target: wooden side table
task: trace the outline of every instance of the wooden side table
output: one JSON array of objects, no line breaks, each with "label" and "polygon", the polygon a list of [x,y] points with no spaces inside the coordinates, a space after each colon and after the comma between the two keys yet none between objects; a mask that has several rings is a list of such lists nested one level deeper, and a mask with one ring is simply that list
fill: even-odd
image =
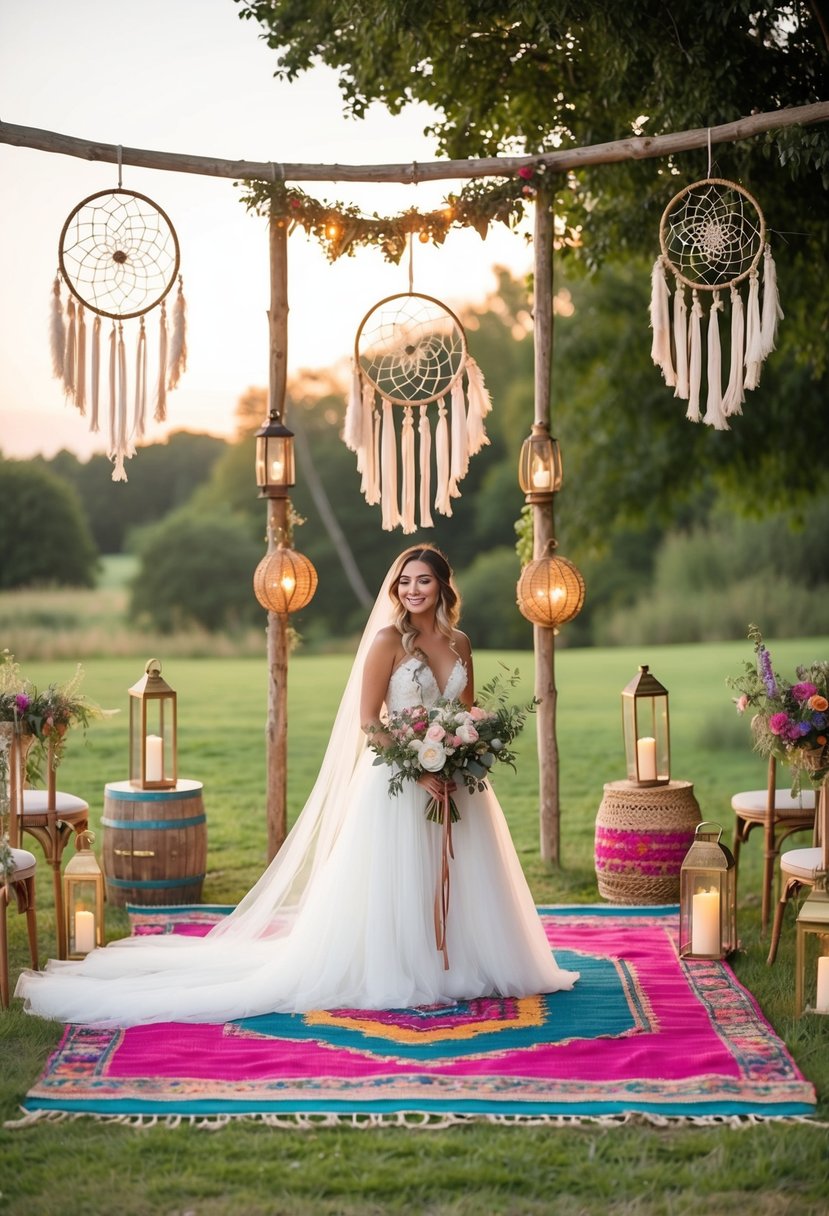
[{"label": "wooden side table", "polygon": [[604,784],[604,795],[597,814],[595,833],[595,864],[600,895],[611,902],[625,904],[668,904],[678,902],[680,891],[680,867],[694,836],[695,827],[701,820],[700,808],[693,791],[693,783],[676,780],[659,786],[639,786],[625,780]]}]

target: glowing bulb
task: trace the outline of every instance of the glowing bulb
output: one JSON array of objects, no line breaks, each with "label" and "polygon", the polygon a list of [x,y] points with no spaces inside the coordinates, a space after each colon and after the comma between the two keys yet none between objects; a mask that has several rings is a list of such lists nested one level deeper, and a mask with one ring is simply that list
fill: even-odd
[{"label": "glowing bulb", "polygon": [[429,233],[425,230],[421,230],[419,234],[419,241],[422,243],[427,243],[430,239]]},{"label": "glowing bulb", "polygon": [[285,593],[288,594],[292,593],[296,585],[296,579],[291,573],[284,573],[280,580],[280,584]]},{"label": "glowing bulb", "polygon": [[329,224],[326,229],[326,233],[329,238],[335,238],[339,232],[339,227],[335,224]]}]

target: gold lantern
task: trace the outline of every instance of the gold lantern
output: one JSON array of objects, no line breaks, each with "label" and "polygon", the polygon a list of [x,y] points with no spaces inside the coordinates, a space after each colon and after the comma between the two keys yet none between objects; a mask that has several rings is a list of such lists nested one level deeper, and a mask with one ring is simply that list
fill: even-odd
[{"label": "gold lantern", "polygon": [[553,495],[562,488],[563,471],[560,447],[557,439],[550,436],[546,423],[534,423],[531,433],[523,442],[519,458],[519,483],[528,503],[541,503],[550,501]]},{"label": "gold lantern", "polygon": [[640,665],[638,673],[622,691],[623,732],[628,780],[637,786],[653,786],[670,783],[670,742],[668,692],[650,672],[647,665]]},{"label": "gold lantern", "polygon": [[277,498],[285,498],[290,488],[295,484],[294,435],[282,422],[277,410],[271,410],[267,421],[256,433],[256,454],[255,458],[256,480],[260,490],[260,497]]},{"label": "gold lantern", "polygon": [[722,959],[736,950],[736,874],[734,858],[729,850],[720,843],[722,828],[718,824],[704,821],[696,826],[694,840],[683,861],[680,871],[680,957],[695,959]]},{"label": "gold lantern", "polygon": [[257,567],[253,579],[254,592],[258,601],[266,610],[282,615],[299,611],[311,601],[318,585],[317,572],[308,558],[280,543],[275,550],[264,557]]},{"label": "gold lantern", "polygon": [[800,1016],[803,1012],[829,1015],[829,895],[826,872],[818,872],[816,883],[798,914],[796,928],[795,1015]]},{"label": "gold lantern", "polygon": [[548,544],[548,554],[527,564],[522,571],[517,586],[517,606],[524,617],[536,625],[554,629],[575,617],[583,605],[585,593],[584,579],[575,565],[566,559],[554,556],[555,540]]},{"label": "gold lantern", "polygon": [[177,695],[161,676],[161,662],[152,658],[146,665],[144,676],[128,690],[130,699],[130,763],[129,780],[134,787],[145,790],[168,789],[175,788],[177,783]]},{"label": "gold lantern", "polygon": [[104,902],[105,896],[104,877],[92,847],[94,836],[91,832],[86,831],[76,834],[76,851],[66,865],[62,880],[66,939],[68,946],[67,957],[77,959],[83,957],[96,947],[104,945]]}]

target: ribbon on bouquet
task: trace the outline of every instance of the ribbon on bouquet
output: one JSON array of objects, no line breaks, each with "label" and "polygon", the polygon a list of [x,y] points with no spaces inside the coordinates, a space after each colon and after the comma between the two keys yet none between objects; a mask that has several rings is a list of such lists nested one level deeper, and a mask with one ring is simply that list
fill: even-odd
[{"label": "ribbon on bouquet", "polygon": [[440,868],[436,885],[434,908],[434,917],[436,944],[437,949],[442,952],[443,958],[444,970],[449,970],[449,963],[446,936],[450,891],[450,859],[454,859],[452,839],[452,825],[451,802],[448,786],[444,783],[442,796],[438,804],[440,808],[440,819],[442,831]]}]

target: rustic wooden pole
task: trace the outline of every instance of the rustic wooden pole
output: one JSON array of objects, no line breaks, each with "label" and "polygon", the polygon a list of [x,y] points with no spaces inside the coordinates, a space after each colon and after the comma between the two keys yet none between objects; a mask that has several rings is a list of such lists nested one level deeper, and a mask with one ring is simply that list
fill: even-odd
[{"label": "rustic wooden pole", "polygon": [[561,173],[584,166],[668,156],[721,143],[737,142],[774,129],[829,121],[829,100],[751,115],[727,124],[656,136],[638,136],[582,147],[570,148],[535,156],[506,156],[383,165],[308,164],[265,161],[255,162],[124,147],[0,121],[0,143],[67,155],[92,161],[242,180],[272,180],[276,165],[284,181],[414,182],[514,175],[520,167],[542,163]]},{"label": "rustic wooden pole", "polygon": [[[268,617],[267,646],[269,674],[267,732],[267,832],[269,861],[275,856],[287,833],[287,739],[288,615],[269,612]],[[269,227],[270,281],[270,306],[268,313],[270,349],[269,360],[269,410],[282,416],[286,399],[288,306],[287,281],[287,227],[271,215]],[[271,553],[287,535],[290,500],[286,497],[268,498],[268,549]]]},{"label": "rustic wooden pole", "polygon": [[[540,701],[536,717],[539,775],[540,850],[542,859],[558,866],[560,859],[559,757],[556,733],[555,630],[535,625],[534,630],[535,672],[535,695]],[[552,192],[542,188],[538,193],[535,206],[533,315],[534,323],[534,422],[550,426],[553,326],[553,247],[554,225]],[[555,536],[553,499],[546,503],[534,503],[533,511],[534,559],[541,557]]]}]

